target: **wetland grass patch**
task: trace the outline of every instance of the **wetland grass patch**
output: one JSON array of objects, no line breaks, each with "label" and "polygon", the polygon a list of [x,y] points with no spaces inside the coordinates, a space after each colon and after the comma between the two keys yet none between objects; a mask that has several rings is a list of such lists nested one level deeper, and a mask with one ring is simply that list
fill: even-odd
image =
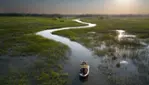
[{"label": "wetland grass patch", "polygon": [[0,52],[1,58],[6,56],[10,56],[5,60],[9,60],[11,64],[13,60],[10,59],[22,57],[30,58],[30,56],[35,56],[38,58],[34,58],[38,60],[33,60],[29,62],[31,63],[28,68],[23,66],[27,64],[27,63],[22,62],[18,59],[14,62],[20,62],[18,65],[22,65],[21,67],[27,68],[24,70],[20,68],[14,68],[12,67],[17,67],[17,65],[18,64],[12,65],[8,65],[8,62],[3,61],[1,65],[6,65],[6,67],[7,71],[2,71],[0,73],[2,72],[6,72],[6,75],[0,76],[0,84],[3,85],[65,85],[67,80],[67,74],[61,71],[63,67],[59,64],[59,60],[66,59],[65,53],[68,51],[68,47],[58,42],[56,42],[52,40],[46,39],[42,37],[35,34],[37,32],[48,29],[53,29],[57,27],[79,26],[81,25],[75,22],[74,21],[73,23],[71,19],[59,18],[58,19],[39,17],[0,17]]},{"label": "wetland grass patch", "polygon": [[[144,46],[140,43],[140,39],[145,39],[145,40],[149,38],[148,33],[149,35],[149,27],[148,23],[149,21],[148,19],[134,18],[125,18],[127,19],[119,18],[108,18],[104,19],[90,18],[83,18],[80,20],[86,21],[84,22],[96,23],[97,25],[96,27],[84,29],[72,29],[60,31],[54,32],[56,34],[66,37],[70,38],[70,39],[78,42],[81,43],[87,47],[91,49],[98,55],[102,55],[102,56],[109,53],[109,50],[98,50],[93,48],[99,47],[99,49],[101,45],[103,41],[104,42],[107,48],[112,46],[114,49],[115,47],[122,48],[130,48],[130,49],[134,48],[136,49],[141,48]],[[133,40],[126,39],[121,40],[123,41],[118,41],[117,38],[117,33],[114,31],[118,29],[122,29],[126,31],[127,33],[136,35],[138,39],[131,39]],[[91,32],[96,32],[94,33],[89,33]]]}]

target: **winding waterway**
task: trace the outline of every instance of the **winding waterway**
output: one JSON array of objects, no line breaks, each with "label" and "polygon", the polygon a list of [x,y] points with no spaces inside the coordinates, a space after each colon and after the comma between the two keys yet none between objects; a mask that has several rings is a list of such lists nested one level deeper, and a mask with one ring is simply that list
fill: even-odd
[{"label": "winding waterway", "polygon": [[[127,72],[126,70],[126,66],[125,66],[121,68],[116,68],[115,66],[115,62],[111,61],[108,63],[103,63],[103,60],[107,58],[105,57],[99,57],[95,55],[94,56],[92,51],[88,49],[84,46],[65,37],[53,34],[51,33],[53,32],[63,30],[72,29],[89,28],[94,27],[97,25],[95,24],[89,23],[80,21],[79,19],[72,20],[75,21],[79,23],[84,24],[87,26],[71,27],[66,27],[62,28],[52,29],[41,31],[37,33],[36,34],[44,37],[50,39],[60,42],[68,46],[70,49],[71,50],[69,59],[67,61],[64,66],[64,71],[69,73],[69,81],[68,85],[114,85],[110,82],[114,82],[115,81],[110,81],[109,83],[109,78],[113,78],[113,76],[113,74],[115,79],[117,75],[120,76],[125,76],[129,77],[129,76],[133,77],[132,79],[136,77],[134,76],[138,74],[137,68],[138,69],[130,59],[126,59],[128,64],[127,67]],[[87,81],[80,81],[79,79],[79,75],[80,63],[83,61],[87,61],[87,62],[90,66],[90,74]],[[116,49],[117,51],[114,53],[119,53],[124,54],[122,53],[130,54],[131,52],[131,50],[123,49],[119,50],[120,49]],[[122,31],[118,31],[119,33],[118,39],[122,37]],[[122,82],[118,85],[123,84],[127,84],[124,82]],[[121,61],[124,63],[126,63],[126,61]],[[104,65],[108,65],[106,66],[104,68]],[[136,36],[130,35],[134,37]],[[112,77],[110,77],[111,75]]]},{"label": "winding waterway", "polygon": [[64,66],[64,69],[67,73],[68,71],[70,81],[72,85],[81,85],[82,83],[79,79],[78,75],[80,67],[80,63],[83,61],[87,61],[91,68],[90,72],[90,76],[87,82],[83,82],[86,83],[86,85],[91,85],[94,81],[94,85],[98,85],[100,83],[96,83],[100,81],[104,82],[104,79],[103,81],[102,76],[100,80],[99,76],[96,76],[98,72],[98,66],[100,62],[100,58],[96,56],[93,56],[91,51],[87,49],[87,48],[76,42],[72,41],[69,39],[68,38],[53,34],[51,33],[53,32],[63,30],[72,29],[85,28],[89,28],[94,27],[97,25],[95,24],[83,22],[78,19],[74,19],[76,20],[72,20],[77,22],[79,23],[87,25],[85,26],[73,27],[57,28],[59,29],[46,30],[38,32],[37,35],[40,35],[46,38],[54,40],[62,43],[68,46],[71,50],[71,55],[70,53],[71,57],[70,55],[69,60]]}]

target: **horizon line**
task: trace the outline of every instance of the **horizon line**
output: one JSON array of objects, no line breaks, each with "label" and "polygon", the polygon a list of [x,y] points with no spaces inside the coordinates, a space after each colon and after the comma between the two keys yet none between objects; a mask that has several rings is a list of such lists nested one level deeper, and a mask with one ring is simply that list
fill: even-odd
[{"label": "horizon line", "polygon": [[138,14],[140,13],[136,14],[132,13],[133,14],[106,14],[98,13],[100,14],[95,13],[95,14],[90,13],[86,13],[78,14],[80,13],[76,14],[70,14],[56,13],[20,13],[16,12],[2,13],[0,11],[0,14],[30,14],[43,15],[149,15],[149,13],[143,14]]}]

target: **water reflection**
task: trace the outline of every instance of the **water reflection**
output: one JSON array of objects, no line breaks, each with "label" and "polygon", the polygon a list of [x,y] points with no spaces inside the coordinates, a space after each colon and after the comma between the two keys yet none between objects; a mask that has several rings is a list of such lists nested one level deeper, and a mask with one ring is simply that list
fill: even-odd
[{"label": "water reflection", "polygon": [[134,35],[126,34],[125,30],[116,30],[117,33],[118,31],[118,39],[119,41],[125,38],[136,38],[136,36]]},{"label": "water reflection", "polygon": [[[87,49],[87,48],[82,45],[67,38],[60,36],[52,34],[52,32],[57,31],[69,29],[84,28],[97,26],[94,24],[83,22],[79,20],[73,20],[83,24],[87,24],[87,26],[73,27],[69,27],[57,29],[47,30],[39,32],[37,34],[49,39],[54,39],[52,40],[58,41],[64,44],[69,46],[71,50],[71,53],[68,61],[64,66],[64,71],[68,72],[69,73],[69,77],[70,83],[69,81],[68,85],[116,85],[148,85],[149,83],[149,73],[148,75],[149,69],[149,47],[147,43],[139,39],[137,39],[135,35],[129,35],[123,30],[117,30],[118,34],[117,36],[110,35],[93,32],[88,33],[89,35],[87,39],[92,39],[90,40],[92,41],[87,43],[92,50]],[[80,63],[83,61],[87,61],[91,68],[90,69],[90,75],[87,79],[83,79],[79,77],[79,75]],[[94,56],[93,54],[94,51]]]},{"label": "water reflection", "polygon": [[[120,30],[118,31],[120,32],[118,35],[118,43],[111,44],[107,46],[106,43],[108,42],[104,41],[98,41],[100,44],[101,45],[95,45],[100,47],[96,48],[98,47],[93,47],[94,49],[95,54],[96,54],[101,57],[101,53],[102,55],[102,63],[100,63],[98,68],[100,71],[100,72],[104,74],[104,77],[106,77],[110,83],[109,85],[115,84],[116,85],[136,85],[148,85],[149,83],[147,79],[149,79],[149,73],[148,75],[149,70],[149,66],[148,68],[149,62],[149,49],[146,43],[135,37],[135,35],[124,35],[122,34],[126,31]],[[129,43],[129,45],[125,44],[119,44],[124,41],[122,40],[127,40],[127,42],[131,42],[134,41],[134,43]],[[139,46],[134,45],[134,44],[136,40],[140,41],[142,43],[138,43],[141,45]],[[129,37],[133,38],[134,39],[130,40],[126,38],[131,38]],[[114,42],[112,39],[111,42]],[[104,43],[102,44],[100,43]],[[143,75],[142,73],[143,71]]]}]

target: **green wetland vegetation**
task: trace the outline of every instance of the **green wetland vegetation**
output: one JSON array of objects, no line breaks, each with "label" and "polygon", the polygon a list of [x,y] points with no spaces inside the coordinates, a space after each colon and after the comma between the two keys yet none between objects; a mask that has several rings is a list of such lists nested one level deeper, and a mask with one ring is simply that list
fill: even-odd
[{"label": "green wetland vegetation", "polygon": [[[66,55],[69,49],[67,46],[55,41],[44,38],[35,34],[35,33],[43,30],[50,29],[66,27],[71,27],[83,25],[72,21],[72,19],[61,18],[29,17],[0,17],[0,65],[1,69],[0,74],[0,85],[66,85],[68,76],[68,73],[63,73],[63,66],[61,62],[68,58]],[[149,84],[148,79],[149,81],[149,76],[148,74],[149,70],[148,65],[149,65],[148,61],[149,49],[148,45],[149,43],[149,18],[131,17],[118,17],[120,18],[114,17],[108,17],[103,18],[99,17],[92,17],[90,18],[81,18],[82,21],[93,23],[97,24],[97,26],[92,28],[80,29],[72,29],[54,32],[54,34],[64,36],[69,38],[73,41],[76,41],[87,47],[93,54],[99,56],[100,60],[101,60],[98,69],[98,73],[103,75],[98,75],[101,77],[109,83],[108,85],[134,85],[138,84],[141,85],[145,85]],[[136,35],[136,38],[128,37],[130,38],[124,38],[119,41],[118,38],[118,33],[114,30],[125,30],[127,35]],[[124,66],[119,63],[123,60],[128,61],[128,65]],[[103,83],[101,82],[94,82],[97,83]],[[93,77],[98,78],[98,76]]]},{"label": "green wetland vegetation", "polygon": [[[129,34],[136,35],[136,37],[142,39],[146,39],[147,42],[149,38],[149,20],[148,16],[147,18],[143,18],[137,17],[139,18],[135,17],[137,18],[125,17],[127,18],[121,17],[117,18],[117,17],[102,18],[100,17],[96,18],[90,17],[92,18],[82,18],[81,20],[88,22],[97,24],[97,26],[93,28],[81,29],[73,29],[61,31],[53,32],[56,34],[61,35],[67,37],[68,37],[72,40],[79,41],[83,41],[83,44],[86,44],[87,46],[92,44],[89,44],[87,43],[93,40],[93,37],[95,41],[98,41],[111,40],[120,44],[121,44],[125,43],[130,44],[133,42],[127,42],[127,40],[125,40],[122,42],[117,42],[117,40],[116,38],[118,34],[117,34],[115,30],[124,30]],[[134,45],[136,44],[134,43],[133,43]]]},{"label": "green wetland vegetation", "polygon": [[[149,19],[147,16],[146,18],[140,17],[115,17],[103,18],[99,17],[94,18],[92,17],[90,18],[82,18],[83,21],[97,24],[97,26],[92,28],[82,29],[72,29],[54,32],[54,34],[56,34],[70,38],[72,41],[76,41],[80,43],[85,46],[93,52],[93,54],[99,56],[101,59],[101,61],[98,68],[100,74],[102,74],[103,78],[106,78],[109,83],[108,85],[148,85],[149,83],[148,81],[149,77],[148,73],[149,69],[148,67],[149,63],[148,64],[149,49],[149,45],[148,47],[149,41]],[[122,38],[122,40],[118,40],[118,35],[119,33],[115,31],[118,30],[126,30],[125,35],[136,35],[135,39],[132,37]],[[125,61],[128,62],[128,66],[126,63],[126,65],[121,64],[121,61]]]},{"label": "green wetland vegetation", "polygon": [[[74,41],[76,41],[82,43],[82,44],[95,52],[95,54],[99,55],[104,55],[113,53],[113,51],[115,48],[116,47],[120,48],[124,48],[128,49],[129,48],[133,49],[140,48],[144,47],[140,42],[148,43],[149,37],[149,20],[148,16],[147,18],[135,17],[137,18],[127,17],[128,18],[121,17],[117,18],[117,17],[102,18],[100,17],[96,18],[90,17],[92,18],[82,18],[81,20],[88,22],[94,23],[98,25],[97,26],[92,28],[82,29],[72,29],[60,31],[54,32],[56,34],[67,37]],[[136,38],[122,39],[124,40],[120,41],[118,39],[118,33],[115,31],[118,30],[124,30],[126,31],[125,35],[126,34],[136,35]],[[100,50],[103,49],[106,48],[105,50]]]},{"label": "green wetland vegetation", "polygon": [[0,17],[0,65],[1,69],[0,74],[0,85],[65,85],[67,81],[67,73],[62,72],[63,67],[59,62],[67,58],[65,54],[67,53],[68,49],[68,47],[58,42],[56,42],[52,40],[46,39],[42,37],[35,34],[37,32],[48,29],[52,29],[62,27],[75,26],[79,26],[81,25],[75,22],[72,22],[72,19],[57,18],[31,17]]}]

